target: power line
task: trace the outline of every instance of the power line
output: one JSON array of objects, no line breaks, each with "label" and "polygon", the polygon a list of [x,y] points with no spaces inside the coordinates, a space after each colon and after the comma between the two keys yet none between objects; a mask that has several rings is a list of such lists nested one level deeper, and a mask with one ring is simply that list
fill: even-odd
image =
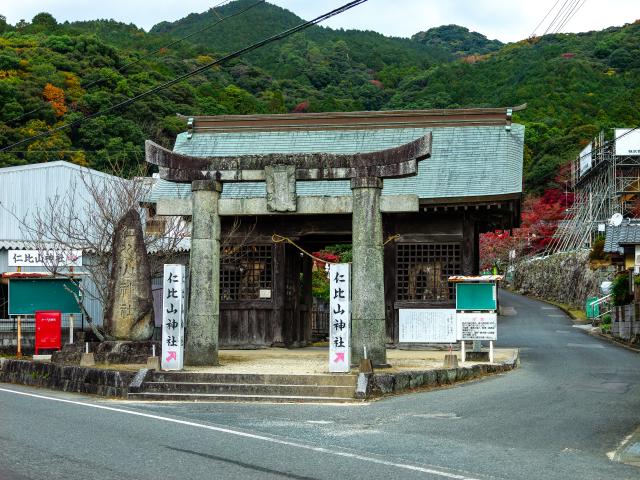
[{"label": "power line", "polygon": [[544,35],[545,35],[550,32],[558,20],[564,13],[565,9],[567,6],[570,0],[564,0],[564,1],[554,17],[543,34]]},{"label": "power line", "polygon": [[552,32],[553,34],[558,33],[561,27],[564,23],[571,13],[580,2],[580,0],[571,0],[571,1],[568,5],[565,11],[559,19],[557,24]]},{"label": "power line", "polygon": [[[218,16],[218,20],[200,29],[185,36],[175,40],[147,54],[142,56],[135,60],[130,62],[115,70],[117,72],[121,72],[143,60],[162,52],[164,50],[172,47],[194,36],[210,29],[228,19],[241,15],[251,9],[265,2],[267,0],[259,0],[243,9],[236,12],[225,17],[222,17],[214,10],[218,7],[230,1],[231,0],[225,0],[210,8]],[[41,111],[46,105],[46,101],[37,108],[24,113],[19,116],[7,121],[7,123],[12,123],[32,114]],[[85,85],[81,85],[81,88],[87,89],[103,82],[107,79],[102,77]]]},{"label": "power line", "polygon": [[1,148],[0,152],[6,151],[18,146],[50,135],[54,133],[80,124],[85,121],[98,117],[115,110],[129,105],[139,100],[198,74],[216,65],[223,63],[274,42],[285,38],[310,27],[361,4],[368,0],[354,0],[326,13],[319,16],[312,20],[304,22],[296,26],[266,38],[202,66],[128,99],[115,105],[52,129],[16,142],[8,146]]},{"label": "power line", "polygon": [[556,33],[560,32],[576,14],[584,4],[587,1],[585,0],[580,1],[582,2],[578,1],[578,2],[572,11],[567,18],[560,26],[557,30]]},{"label": "power line", "polygon": [[537,30],[544,22],[552,11],[553,11],[559,2],[561,0],[556,0],[556,1],[552,7],[547,12],[543,18],[539,23],[534,29],[530,36],[530,37],[534,37]]}]

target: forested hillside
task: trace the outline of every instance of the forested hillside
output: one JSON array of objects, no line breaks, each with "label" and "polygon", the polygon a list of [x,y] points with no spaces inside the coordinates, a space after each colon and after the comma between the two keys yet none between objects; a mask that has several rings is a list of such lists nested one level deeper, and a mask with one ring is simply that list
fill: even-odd
[{"label": "forested hillside", "polygon": [[[455,25],[431,28],[408,39],[390,38],[371,31],[335,30],[317,26],[220,67],[212,68],[123,109],[0,154],[0,166],[61,159],[108,170],[108,159],[120,158],[132,165],[143,161],[143,142],[148,137],[170,147],[176,133],[184,129],[174,114],[232,114],[496,106],[529,105],[515,120],[527,125],[525,152],[525,187],[533,195],[563,183],[558,172],[600,128],[637,126],[640,121],[640,23],[583,34],[556,34],[505,45]],[[254,0],[239,0],[213,11],[190,15],[174,23],[161,22],[148,33],[132,25],[103,20],[59,24],[50,14],[39,14],[30,21],[8,26],[0,17],[0,146],[4,146],[111,106],[242,47],[302,22],[292,13],[267,3],[252,7]],[[245,9],[249,10],[209,28],[215,21]],[[172,41],[193,33],[189,39],[163,49]]]}]

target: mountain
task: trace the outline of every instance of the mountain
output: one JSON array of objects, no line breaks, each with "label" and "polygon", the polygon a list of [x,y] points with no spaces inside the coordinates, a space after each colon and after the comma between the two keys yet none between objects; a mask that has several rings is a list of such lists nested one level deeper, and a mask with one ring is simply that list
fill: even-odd
[{"label": "mountain", "polygon": [[[175,113],[199,115],[500,106],[529,105],[515,119],[527,126],[525,149],[525,188],[532,195],[565,183],[561,174],[566,164],[599,129],[640,125],[640,23],[593,32],[549,35],[504,45],[463,27],[448,25],[418,33],[411,39],[386,37],[376,32],[313,27],[220,66],[216,66],[104,116],[0,155],[0,166],[58,159],[66,159],[107,171],[114,160],[134,167],[143,162],[143,141],[149,137],[170,148],[177,132],[184,128]],[[223,55],[298,24],[304,21],[289,11],[267,3],[254,4],[249,0],[238,0],[216,10],[221,17],[238,14],[222,22],[214,12],[195,13],[175,22],[162,22],[147,32],[134,26],[107,20],[59,23],[46,12],[14,26],[0,20],[0,145],[4,146],[85,115],[95,113],[206,64]],[[192,34],[188,39],[175,44],[177,39]]]},{"label": "mountain", "polygon": [[447,25],[433,28],[426,31],[419,32],[412,36],[412,40],[431,48],[437,48],[449,52],[452,56],[459,57],[465,57],[471,55],[481,55],[490,53],[499,50],[504,44],[497,40],[490,40],[485,36],[479,33],[470,31],[464,27],[456,25]]}]

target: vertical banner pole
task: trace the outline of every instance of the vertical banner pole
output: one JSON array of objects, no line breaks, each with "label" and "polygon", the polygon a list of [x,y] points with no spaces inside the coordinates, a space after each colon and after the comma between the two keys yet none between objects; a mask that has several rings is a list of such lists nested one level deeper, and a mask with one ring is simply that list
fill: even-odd
[{"label": "vertical banner pole", "polygon": [[70,314],[69,319],[69,343],[72,344],[73,344],[74,338],[74,314]]},{"label": "vertical banner pole", "polygon": [[490,347],[489,352],[489,359],[490,363],[494,363],[494,353],[493,342],[491,339],[489,346]]},{"label": "vertical banner pole", "polygon": [[329,268],[330,282],[330,315],[329,328],[330,332],[329,357],[329,372],[344,373],[350,372],[351,354],[351,285],[350,264],[330,264]]},{"label": "vertical banner pole", "polygon": [[21,358],[22,356],[21,341],[21,316],[18,316],[17,323],[17,358]]},{"label": "vertical banner pole", "polygon": [[162,339],[161,366],[162,370],[182,370],[184,361],[184,328],[185,306],[185,266],[178,264],[165,264],[163,275]]},{"label": "vertical banner pole", "polygon": [[463,340],[461,340],[461,362],[463,362],[463,364],[466,360],[466,350],[465,341]]}]

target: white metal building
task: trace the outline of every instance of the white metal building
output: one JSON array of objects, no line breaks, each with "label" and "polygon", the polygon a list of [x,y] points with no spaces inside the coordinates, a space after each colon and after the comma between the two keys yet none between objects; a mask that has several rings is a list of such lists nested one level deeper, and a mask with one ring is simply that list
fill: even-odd
[{"label": "white metal building", "polygon": [[[52,288],[58,282],[64,282],[66,277],[47,275],[46,269],[41,266],[25,266],[21,267],[9,266],[9,250],[34,250],[32,240],[24,226],[36,212],[47,208],[49,200],[56,197],[64,198],[74,191],[76,198],[91,201],[86,184],[87,176],[99,180],[118,179],[116,177],[63,161],[56,161],[46,163],[0,168],[0,318],[7,318],[20,314],[28,315],[29,306],[21,305],[17,295],[19,289],[22,293],[22,298],[29,298],[29,304],[44,310],[49,301],[53,304],[59,299]],[[98,325],[102,322],[102,304],[90,295],[84,295],[83,300],[84,307]],[[83,289],[89,292],[95,291],[95,287],[89,279],[82,276],[83,267],[78,267],[74,269],[83,279]],[[81,316],[75,315],[75,324],[78,328],[82,321]],[[43,273],[39,278],[27,278],[35,272]],[[83,260],[86,262],[91,257],[85,252]],[[12,282],[14,286],[14,295],[11,294]],[[63,324],[68,322],[65,314]],[[55,304],[50,309],[57,309]]]}]

